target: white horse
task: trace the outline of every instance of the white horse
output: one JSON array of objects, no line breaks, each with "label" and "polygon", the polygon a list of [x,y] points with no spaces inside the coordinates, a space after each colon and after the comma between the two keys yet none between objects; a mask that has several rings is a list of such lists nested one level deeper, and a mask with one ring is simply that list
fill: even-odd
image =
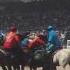
[{"label": "white horse", "polygon": [[[58,51],[57,51],[53,57],[53,63],[59,63],[59,66],[62,66],[64,70],[66,70],[67,66],[70,65],[70,49],[62,49]],[[68,70],[68,69],[67,68],[67,70]],[[70,69],[69,68],[69,70],[70,70]]]}]

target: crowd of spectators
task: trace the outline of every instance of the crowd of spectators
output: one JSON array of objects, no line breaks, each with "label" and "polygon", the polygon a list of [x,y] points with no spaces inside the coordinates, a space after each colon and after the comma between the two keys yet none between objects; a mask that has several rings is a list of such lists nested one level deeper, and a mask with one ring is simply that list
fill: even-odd
[{"label": "crowd of spectators", "polygon": [[68,5],[66,4],[68,3],[64,4],[66,3],[64,1],[62,5],[62,2],[60,0],[56,2],[55,1],[55,0],[53,2],[50,0],[49,1],[49,2],[45,0],[44,1],[46,2],[35,2],[24,4],[26,3],[23,3],[19,4],[21,3],[14,4],[16,3],[12,4],[12,3],[7,4],[5,8],[1,11],[0,12],[2,12],[3,15],[0,16],[0,29],[5,30],[9,29],[7,28],[12,24],[10,23],[15,23],[20,31],[24,30],[22,31],[33,30],[39,30],[46,29],[48,25],[52,25],[56,27],[58,31],[59,30],[69,30],[70,26],[69,22],[70,24],[70,12],[68,7],[64,5]]},{"label": "crowd of spectators", "polygon": [[69,30],[70,26],[70,14],[67,13],[69,12],[65,10],[65,13],[64,11],[62,12],[54,10],[55,11],[44,12],[40,13],[38,12],[28,13],[27,15],[27,13],[23,15],[17,16],[1,16],[0,19],[0,28],[2,29],[6,29],[12,24],[10,23],[15,23],[17,26],[19,30],[27,30],[32,29],[30,30],[35,30],[40,29],[38,30],[42,29],[46,29],[48,25],[53,25],[54,26],[59,30]]}]

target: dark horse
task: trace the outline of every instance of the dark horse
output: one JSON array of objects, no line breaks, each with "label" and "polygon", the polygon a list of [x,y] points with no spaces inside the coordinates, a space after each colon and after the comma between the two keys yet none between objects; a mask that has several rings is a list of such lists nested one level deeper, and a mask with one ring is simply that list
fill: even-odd
[{"label": "dark horse", "polygon": [[[30,70],[34,69],[35,70],[38,68],[36,67],[43,67],[43,70],[47,70],[45,69],[51,70],[48,68],[51,68],[47,66],[49,66],[49,55],[48,55],[46,50],[44,49],[46,48],[39,46],[41,47],[37,46],[35,48],[29,49],[25,49],[28,51],[23,53],[23,55],[22,59],[23,57],[22,62],[21,64],[24,69],[24,66],[28,65],[30,68]],[[23,50],[24,52],[24,49]],[[23,69],[22,68],[22,70],[23,70]]]},{"label": "dark horse", "polygon": [[52,56],[51,55],[47,53],[46,48],[46,46],[44,45],[36,45],[30,49],[26,48],[22,48],[23,54],[22,59],[23,57],[21,64],[24,69],[24,66],[28,65],[29,67],[30,65],[30,70],[34,69],[35,70],[38,68],[36,67],[43,67],[43,70],[47,70],[45,69],[51,70],[50,67],[51,66],[50,59]]},{"label": "dark horse", "polygon": [[[13,48],[10,48],[12,49],[7,51],[5,50],[1,47],[0,52],[0,58],[1,62],[0,60],[0,66],[1,66],[3,70],[7,70],[5,66],[9,67],[8,68],[8,70],[12,70],[11,67],[12,65],[14,68],[14,70],[16,70],[17,67],[17,70],[20,70],[19,63],[19,62],[21,59],[20,60],[21,54],[20,52],[21,50],[19,46],[20,39],[18,43],[17,41],[13,46]],[[17,35],[18,37],[22,37],[18,34]],[[1,44],[1,46],[2,46],[2,45]],[[11,52],[8,52],[9,51]]]}]

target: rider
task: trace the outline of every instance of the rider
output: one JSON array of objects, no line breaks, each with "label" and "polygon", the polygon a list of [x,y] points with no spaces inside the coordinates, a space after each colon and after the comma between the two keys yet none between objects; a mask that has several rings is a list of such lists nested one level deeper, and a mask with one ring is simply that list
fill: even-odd
[{"label": "rider", "polygon": [[22,36],[22,38],[20,42],[21,48],[27,48],[29,42],[28,41],[28,35],[31,33],[29,32],[24,32]]},{"label": "rider", "polygon": [[[48,55],[47,66],[45,67],[49,70],[51,70],[56,69],[55,65],[53,63],[53,57],[52,57],[55,51],[56,51],[62,48],[61,46],[61,42],[60,41],[55,30],[53,26],[48,26],[47,31],[48,29],[47,35],[48,43],[46,48]],[[46,69],[45,68],[45,70],[46,70]]]},{"label": "rider", "polygon": [[48,26],[48,51],[50,52],[54,52],[54,51],[62,48],[61,45],[61,43],[59,39],[53,26]]},{"label": "rider", "polygon": [[[19,42],[21,37],[21,35],[17,34],[17,30],[16,26],[12,26],[11,25],[10,30],[7,34],[4,40],[3,47],[4,52],[3,50],[2,52],[6,57],[7,55],[6,60],[9,65],[10,69],[8,70],[11,70],[11,66],[10,68],[11,64],[10,66],[12,60],[16,66],[17,64],[16,65],[17,61],[19,63],[21,59],[21,55],[19,46]],[[20,57],[19,58],[19,56],[20,56]],[[19,66],[18,65],[18,67],[19,67]]]},{"label": "rider", "polygon": [[41,46],[39,45],[43,46],[45,44],[44,40],[42,40],[41,36],[39,34],[35,34],[35,36],[31,36],[30,39],[32,39],[28,41],[30,41],[29,48],[35,48],[37,46]]},{"label": "rider", "polygon": [[19,40],[19,36],[18,38],[16,31],[17,32],[16,26],[12,26],[11,25],[10,30],[7,34],[4,40],[3,47],[4,50],[8,52],[11,52],[13,49],[15,45]]}]

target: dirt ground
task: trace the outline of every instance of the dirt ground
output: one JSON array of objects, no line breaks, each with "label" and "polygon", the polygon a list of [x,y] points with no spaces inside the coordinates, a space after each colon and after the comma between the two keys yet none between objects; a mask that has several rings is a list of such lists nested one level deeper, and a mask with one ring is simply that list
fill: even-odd
[{"label": "dirt ground", "polygon": [[[58,69],[56,70],[65,70],[61,68],[63,67],[57,67],[59,66],[55,67]],[[30,70],[28,66],[27,66],[23,69],[26,70]],[[42,67],[38,67],[40,68],[37,68],[37,70],[42,70]],[[68,66],[66,70],[70,70],[70,66],[69,68]],[[0,69],[1,70],[2,70],[1,66]],[[13,70],[13,68],[11,69]]]},{"label": "dirt ground", "polygon": [[[56,70],[65,70],[60,66],[55,67],[58,69]],[[29,67],[25,67],[25,70],[30,70]],[[70,67],[68,66],[67,66],[66,70],[70,70]],[[40,68],[37,68],[37,70],[42,70],[42,67],[38,67]]]}]

